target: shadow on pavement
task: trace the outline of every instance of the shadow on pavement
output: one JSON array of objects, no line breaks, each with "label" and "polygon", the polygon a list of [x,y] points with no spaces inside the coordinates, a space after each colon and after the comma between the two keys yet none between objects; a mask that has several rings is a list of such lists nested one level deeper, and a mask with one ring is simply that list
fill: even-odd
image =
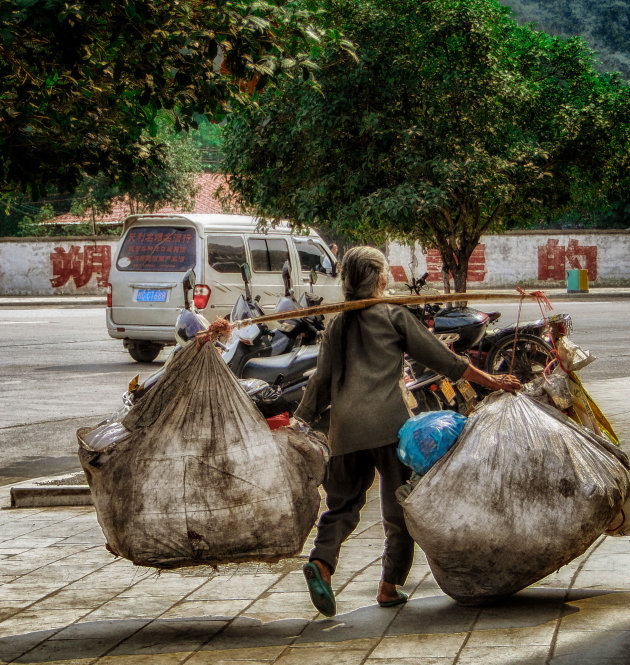
[{"label": "shadow on pavement", "polygon": [[[374,605],[365,607],[328,619],[313,621],[297,618],[266,622],[246,617],[212,616],[181,619],[127,619],[77,623],[65,628],[21,634],[0,639],[0,657],[6,662],[35,663],[94,658],[107,654],[111,656],[223,651],[254,649],[272,646],[336,643],[359,639],[434,634],[448,634],[475,631],[534,627],[580,612],[579,608],[570,604],[602,593],[587,591],[573,594],[571,601],[565,603],[566,589],[530,588],[499,604],[481,607],[460,607],[446,596],[434,596],[415,599],[395,610],[384,610]],[[615,649],[630,648],[629,634],[619,635]],[[592,638],[582,651],[596,649]],[[604,639],[599,633],[589,633],[593,638]],[[564,665],[569,660],[557,660],[551,662]]]},{"label": "shadow on pavement", "polygon": [[11,462],[0,467],[0,482],[4,477],[14,479],[20,477],[27,478],[34,478],[44,476],[49,476],[65,473],[80,466],[77,459],[77,454],[70,456],[28,456]]}]

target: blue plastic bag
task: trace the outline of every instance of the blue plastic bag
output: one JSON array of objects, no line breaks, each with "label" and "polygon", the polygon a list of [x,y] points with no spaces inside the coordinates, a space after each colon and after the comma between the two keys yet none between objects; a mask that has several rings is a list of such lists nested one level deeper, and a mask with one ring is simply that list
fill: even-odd
[{"label": "blue plastic bag", "polygon": [[409,418],[399,431],[399,440],[398,455],[400,460],[420,475],[425,474],[435,462],[443,456],[453,445],[462,431],[467,420],[466,416],[449,410],[425,412]]}]

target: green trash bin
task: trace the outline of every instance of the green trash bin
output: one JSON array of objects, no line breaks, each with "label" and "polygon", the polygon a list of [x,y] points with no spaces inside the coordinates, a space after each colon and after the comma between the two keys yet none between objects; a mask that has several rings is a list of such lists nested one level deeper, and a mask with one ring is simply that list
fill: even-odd
[{"label": "green trash bin", "polygon": [[567,271],[567,293],[586,293],[589,291],[588,272],[586,269],[571,269]]}]

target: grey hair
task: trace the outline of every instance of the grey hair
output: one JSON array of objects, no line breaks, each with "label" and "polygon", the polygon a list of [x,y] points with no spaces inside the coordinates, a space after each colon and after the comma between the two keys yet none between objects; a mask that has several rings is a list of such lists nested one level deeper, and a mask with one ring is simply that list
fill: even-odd
[{"label": "grey hair", "polygon": [[372,247],[366,246],[360,246],[349,249],[344,255],[341,270],[341,277],[342,289],[345,300],[358,300],[372,297],[377,290],[381,275],[386,276],[388,268],[387,260],[382,252]]}]

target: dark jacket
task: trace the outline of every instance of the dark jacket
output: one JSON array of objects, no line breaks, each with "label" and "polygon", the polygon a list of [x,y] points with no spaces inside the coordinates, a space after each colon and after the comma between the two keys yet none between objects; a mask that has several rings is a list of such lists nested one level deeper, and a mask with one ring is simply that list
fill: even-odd
[{"label": "dark jacket", "polygon": [[468,361],[452,352],[421,324],[405,307],[392,304],[378,304],[367,309],[352,312],[348,318],[344,349],[343,334],[343,315],[337,315],[327,327],[318,356],[317,372],[311,377],[304,396],[294,416],[311,423],[330,405],[331,413],[329,444],[332,455],[340,455],[359,450],[376,448],[397,441],[399,429],[411,415],[404,399],[403,356],[405,352],[420,363],[455,381],[461,378],[468,365]]}]

